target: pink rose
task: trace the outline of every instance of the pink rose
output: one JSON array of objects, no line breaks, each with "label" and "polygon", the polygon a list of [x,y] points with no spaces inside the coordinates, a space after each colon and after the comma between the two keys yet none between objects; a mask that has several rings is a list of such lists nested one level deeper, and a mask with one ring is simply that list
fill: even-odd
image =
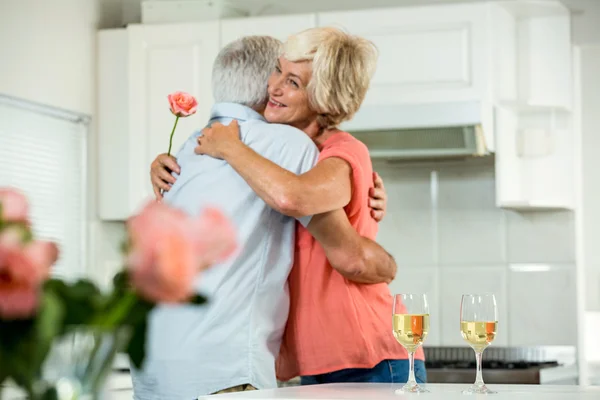
[{"label": "pink rose", "polygon": [[[235,238],[232,227],[217,210],[209,210],[199,218],[192,218],[181,211],[172,208],[163,203],[151,202],[140,213],[129,220],[127,225],[131,243],[127,264],[131,272],[133,286],[141,296],[151,301],[172,303],[185,301],[194,295],[193,283],[196,274],[216,261],[222,260],[234,250]],[[217,221],[223,225],[212,225],[210,221]],[[197,234],[204,234],[205,238],[199,238]],[[219,243],[221,239],[225,244]]]},{"label": "pink rose", "polygon": [[195,249],[196,253],[210,265],[221,262],[232,256],[237,248],[236,233],[235,229],[231,223],[222,212],[215,208],[207,207],[194,222],[191,227],[193,231],[192,236],[194,239]]},{"label": "pink rose", "polygon": [[172,113],[178,117],[186,117],[192,115],[196,112],[198,103],[196,99],[191,95],[187,93],[183,92],[174,92],[168,96],[169,105]]},{"label": "pink rose", "polygon": [[27,199],[23,193],[15,189],[9,188],[0,188],[0,220],[11,222],[27,222],[28,220],[29,207]]},{"label": "pink rose", "polygon": [[58,259],[58,249],[54,243],[34,241],[25,244],[15,241],[14,235],[2,232],[0,236],[0,319],[21,319],[28,318],[34,315],[38,307],[40,288],[43,282],[48,278],[51,266]]}]

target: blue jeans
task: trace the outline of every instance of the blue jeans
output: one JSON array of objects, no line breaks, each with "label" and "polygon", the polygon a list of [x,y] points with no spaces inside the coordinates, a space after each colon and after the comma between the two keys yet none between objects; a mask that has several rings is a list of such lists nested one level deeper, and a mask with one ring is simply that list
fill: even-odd
[{"label": "blue jeans", "polygon": [[[335,383],[358,382],[398,383],[406,383],[408,379],[409,369],[409,363],[407,359],[401,360],[384,360],[372,368],[358,368],[346,369],[324,374],[301,377],[301,384],[305,385]],[[418,383],[426,383],[427,377],[425,365],[422,360],[414,360],[414,366],[415,378]]]}]

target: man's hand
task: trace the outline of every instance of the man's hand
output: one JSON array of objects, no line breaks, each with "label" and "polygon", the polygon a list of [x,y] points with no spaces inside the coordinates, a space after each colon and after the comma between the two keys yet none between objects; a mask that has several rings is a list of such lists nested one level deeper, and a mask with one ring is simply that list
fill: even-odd
[{"label": "man's hand", "polygon": [[154,193],[157,200],[162,200],[163,196],[161,190],[166,192],[170,190],[171,185],[175,183],[176,179],[171,174],[171,170],[179,174],[180,172],[180,168],[176,161],[175,157],[163,153],[156,157],[156,159],[151,163],[150,175]]},{"label": "man's hand", "polygon": [[205,128],[197,139],[198,145],[195,149],[196,154],[202,154],[221,159],[225,158],[225,152],[237,144],[241,143],[239,129],[239,125],[236,119],[234,120],[227,126],[220,123],[213,123],[210,128]]},{"label": "man's hand", "polygon": [[371,214],[372,218],[379,222],[384,218],[386,212],[387,204],[387,195],[384,186],[382,178],[376,173],[378,172],[373,172],[373,176],[374,188],[369,189],[369,206],[371,209]]}]

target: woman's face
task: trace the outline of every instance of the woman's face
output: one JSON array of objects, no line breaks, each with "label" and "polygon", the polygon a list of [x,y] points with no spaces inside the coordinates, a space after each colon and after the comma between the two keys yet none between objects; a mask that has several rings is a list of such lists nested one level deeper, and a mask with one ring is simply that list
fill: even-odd
[{"label": "woman's face", "polygon": [[317,113],[310,109],[309,104],[307,88],[312,76],[312,62],[308,61],[304,62],[291,62],[280,56],[276,69],[269,78],[268,85],[269,100],[264,113],[265,118],[272,123],[278,123],[291,125],[299,129],[304,130],[311,125],[316,124]]}]

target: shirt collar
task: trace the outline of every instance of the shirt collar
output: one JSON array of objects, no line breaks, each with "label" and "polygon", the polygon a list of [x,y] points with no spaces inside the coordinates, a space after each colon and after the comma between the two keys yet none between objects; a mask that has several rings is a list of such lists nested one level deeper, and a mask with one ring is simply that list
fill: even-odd
[{"label": "shirt collar", "polygon": [[264,117],[254,110],[249,107],[240,104],[232,103],[227,103],[223,102],[214,104],[211,111],[210,119],[210,123],[214,122],[219,119],[228,118],[235,119],[241,122],[251,120],[259,120],[266,121]]}]

